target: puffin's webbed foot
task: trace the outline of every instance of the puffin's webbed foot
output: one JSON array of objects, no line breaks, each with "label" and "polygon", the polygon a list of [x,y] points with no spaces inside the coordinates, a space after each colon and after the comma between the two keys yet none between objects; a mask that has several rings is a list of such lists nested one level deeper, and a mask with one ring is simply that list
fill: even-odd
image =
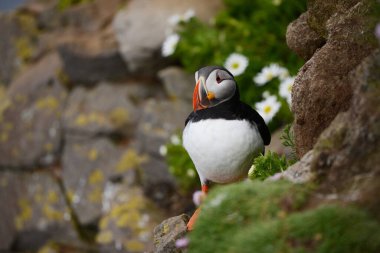
[{"label": "puffin's webbed foot", "polygon": [[[195,223],[199,215],[201,209],[200,207],[196,209],[196,210],[192,216],[187,224],[187,230],[189,231],[193,230]],[[202,193],[201,200],[203,201],[207,195],[209,189],[208,184],[209,183],[204,183],[206,184],[202,184]]]}]

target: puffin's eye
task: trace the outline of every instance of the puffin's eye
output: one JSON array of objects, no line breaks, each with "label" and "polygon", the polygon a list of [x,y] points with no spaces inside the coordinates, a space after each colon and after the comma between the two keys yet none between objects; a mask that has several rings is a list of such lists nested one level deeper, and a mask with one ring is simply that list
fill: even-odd
[{"label": "puffin's eye", "polygon": [[216,80],[218,84],[222,82],[224,80],[217,74],[216,76]]}]

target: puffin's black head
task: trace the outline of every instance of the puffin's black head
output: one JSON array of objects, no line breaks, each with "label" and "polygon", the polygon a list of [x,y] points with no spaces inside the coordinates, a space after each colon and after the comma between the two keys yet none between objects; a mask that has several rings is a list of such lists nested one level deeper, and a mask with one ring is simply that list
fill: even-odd
[{"label": "puffin's black head", "polygon": [[195,78],[196,84],[193,95],[193,107],[194,111],[195,111],[215,106],[231,99],[236,94],[238,94],[237,86],[233,76],[228,70],[222,67],[216,66],[208,66],[200,69],[195,73]]}]

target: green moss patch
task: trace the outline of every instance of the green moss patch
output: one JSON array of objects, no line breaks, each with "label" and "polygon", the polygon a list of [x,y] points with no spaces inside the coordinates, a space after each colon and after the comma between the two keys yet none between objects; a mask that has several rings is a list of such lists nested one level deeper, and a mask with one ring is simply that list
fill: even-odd
[{"label": "green moss patch", "polygon": [[190,235],[190,245],[189,252],[237,252],[241,253],[248,252],[262,253],[297,252],[339,253],[352,252],[380,252],[380,225],[365,212],[354,207],[334,205],[324,205],[312,210],[302,211],[302,207],[305,203],[311,187],[304,185],[293,185],[289,183],[280,181],[281,182],[246,182],[218,189],[211,194],[204,205],[194,231]]}]

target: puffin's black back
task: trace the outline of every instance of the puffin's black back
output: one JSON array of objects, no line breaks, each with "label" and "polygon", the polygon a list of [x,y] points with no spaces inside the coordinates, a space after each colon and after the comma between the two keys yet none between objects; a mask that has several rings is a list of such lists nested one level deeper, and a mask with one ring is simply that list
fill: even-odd
[{"label": "puffin's black back", "polygon": [[240,97],[238,89],[236,89],[234,96],[230,99],[216,106],[200,110],[191,113],[186,120],[185,125],[186,126],[190,120],[190,122],[196,122],[207,119],[215,119],[238,120],[246,120],[257,125],[260,134],[262,138],[265,146],[270,144],[271,138],[270,132],[265,122],[261,116],[252,108],[248,105],[240,101]]}]

